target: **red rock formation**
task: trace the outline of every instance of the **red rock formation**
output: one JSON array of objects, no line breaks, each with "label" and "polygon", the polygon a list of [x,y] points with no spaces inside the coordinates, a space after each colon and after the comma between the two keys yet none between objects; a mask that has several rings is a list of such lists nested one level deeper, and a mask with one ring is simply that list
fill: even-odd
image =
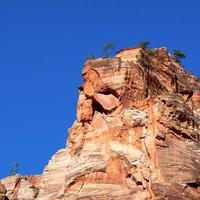
[{"label": "red rock formation", "polygon": [[37,196],[39,192],[39,189],[38,184],[40,180],[40,176],[34,175],[36,176],[27,176],[15,175],[3,179],[1,182],[5,187],[6,191],[6,196],[5,200],[10,199],[14,199],[12,200],[19,199],[26,199],[26,200],[30,199],[35,199]]},{"label": "red rock formation", "polygon": [[[82,71],[84,82],[80,89],[80,93],[77,108],[77,119],[70,129],[67,144],[67,148],[60,151],[54,156],[34,186],[38,188],[39,193],[33,196],[33,191],[29,190],[29,199],[45,200],[53,200],[57,199],[66,200],[88,200],[92,199],[105,200],[111,199],[116,200],[200,200],[200,194],[200,93],[200,82],[193,76],[188,74],[173,58],[167,51],[166,48],[162,48],[144,52],[148,62],[145,66],[140,54],[142,50],[138,48],[130,48],[119,51],[115,57],[106,59],[102,58],[87,61]],[[16,194],[17,198],[27,199],[20,191],[25,190],[30,182],[28,178],[28,182],[16,187],[16,180],[2,181],[7,190],[7,194],[9,198]]]},{"label": "red rock formation", "polygon": [[1,181],[0,183],[0,200],[4,200],[6,197],[5,196],[7,192],[7,191],[4,185],[1,184]]}]

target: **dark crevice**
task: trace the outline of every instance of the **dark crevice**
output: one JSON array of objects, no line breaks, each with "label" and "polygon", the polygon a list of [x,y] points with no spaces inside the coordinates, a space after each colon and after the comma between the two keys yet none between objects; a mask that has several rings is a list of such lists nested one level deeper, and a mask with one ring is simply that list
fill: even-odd
[{"label": "dark crevice", "polygon": [[193,138],[180,130],[178,130],[174,127],[171,128],[172,133],[176,133],[174,134],[181,136],[186,139],[195,140]]},{"label": "dark crevice", "polygon": [[120,71],[121,67],[121,61],[122,63],[121,58],[119,58],[118,71]]},{"label": "dark crevice", "polygon": [[92,105],[94,112],[97,111],[98,111],[98,112],[103,114],[104,112],[106,115],[106,112],[104,108],[96,101],[94,100],[96,99],[92,99]]},{"label": "dark crevice", "polygon": [[[182,123],[188,120],[188,118],[187,113],[179,112],[178,110],[177,117],[178,115],[178,120]],[[176,115],[176,112],[175,113]]]},{"label": "dark crevice", "polygon": [[82,85],[78,87],[79,91],[83,91],[84,89],[83,85]]},{"label": "dark crevice", "polygon": [[127,178],[131,178],[132,176],[132,174],[128,174],[127,177]]},{"label": "dark crevice", "polygon": [[104,109],[103,106],[94,99],[92,99],[92,105],[94,112],[97,111],[100,113],[105,114],[107,115],[111,113],[115,110],[117,109],[115,108],[111,109],[113,110],[109,110],[109,111]]},{"label": "dark crevice", "polygon": [[175,88],[175,92],[178,93],[178,79],[176,75],[174,78]]},{"label": "dark crevice", "polygon": [[190,182],[192,183],[187,183],[187,186],[191,187],[196,189],[200,187],[200,183],[196,182]]},{"label": "dark crevice", "polygon": [[191,99],[193,95],[193,91],[190,91],[188,94],[188,96],[186,102],[190,99]]},{"label": "dark crevice", "polygon": [[116,97],[117,98],[119,98],[119,95],[115,90],[108,87],[106,87],[102,90],[104,91],[98,92],[105,95],[109,95],[110,94]]},{"label": "dark crevice", "polygon": [[162,143],[164,144],[156,144],[157,147],[166,148],[168,148],[169,147],[167,143]]},{"label": "dark crevice", "polygon": [[142,181],[136,181],[137,186],[138,185],[142,185]]}]

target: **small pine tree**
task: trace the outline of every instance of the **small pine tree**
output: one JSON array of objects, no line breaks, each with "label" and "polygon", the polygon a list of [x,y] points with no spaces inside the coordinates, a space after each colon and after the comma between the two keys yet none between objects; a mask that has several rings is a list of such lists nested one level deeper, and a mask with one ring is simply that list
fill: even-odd
[{"label": "small pine tree", "polygon": [[112,50],[116,47],[116,44],[113,42],[106,42],[103,46],[102,50],[104,54],[105,57],[107,58],[111,57]]},{"label": "small pine tree", "polygon": [[176,60],[176,61],[180,63],[182,61],[180,60],[186,57],[184,53],[185,52],[183,52],[180,50],[176,49],[175,51],[174,49],[173,55]]},{"label": "small pine tree", "polygon": [[147,49],[150,43],[149,41],[142,41],[140,42],[139,42],[138,46],[143,49]]},{"label": "small pine tree", "polygon": [[11,175],[16,175],[18,173],[19,163],[18,161],[14,161],[11,166]]}]

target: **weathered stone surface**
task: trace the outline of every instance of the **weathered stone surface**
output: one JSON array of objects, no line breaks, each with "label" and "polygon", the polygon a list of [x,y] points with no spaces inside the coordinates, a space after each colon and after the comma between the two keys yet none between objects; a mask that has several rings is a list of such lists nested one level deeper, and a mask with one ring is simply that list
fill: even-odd
[{"label": "weathered stone surface", "polygon": [[117,52],[116,57],[118,57],[123,61],[128,61],[133,62],[131,61],[137,62],[137,56],[139,56],[140,52],[141,49],[139,48],[127,48],[123,49],[121,51]]},{"label": "weathered stone surface", "polygon": [[117,107],[118,107],[120,102],[119,103],[118,97],[117,99],[114,95],[110,94],[107,95],[103,94],[97,93],[93,95],[94,98],[97,103],[99,103],[102,108],[106,111],[111,111]]},{"label": "weathered stone surface", "polygon": [[5,196],[7,191],[4,185],[1,184],[1,181],[0,184],[0,200],[5,200],[6,196]]},{"label": "weathered stone surface", "polygon": [[93,116],[93,112],[92,101],[91,99],[86,99],[86,96],[82,93],[80,93],[78,102],[77,107],[77,121],[80,122],[84,122],[91,121]]},{"label": "weathered stone surface", "polygon": [[[127,48],[118,52],[115,57],[106,59],[102,58],[86,61],[82,73],[84,82],[80,89],[79,98],[77,106],[77,118],[69,131],[66,149],[62,149],[55,154],[45,169],[42,175],[33,183],[33,179],[17,176],[4,179],[2,183],[7,189],[6,195],[10,198],[17,197],[21,199],[54,200],[88,200],[92,199],[103,200],[179,200],[200,200],[200,84],[199,80],[185,71],[168,52],[166,48],[155,49],[149,54],[150,66],[143,66],[139,60],[141,49],[137,48]],[[39,193],[34,195],[33,191],[30,187],[38,188]]]},{"label": "weathered stone surface", "polygon": [[40,191],[39,189],[39,194],[38,194],[36,199],[38,200],[55,199],[60,189],[61,189],[65,182],[65,176],[66,170],[70,162],[71,158],[72,157],[68,154],[66,149],[61,149],[53,156],[44,170],[43,174],[41,175],[41,179],[39,185]]},{"label": "weathered stone surface", "polygon": [[37,197],[39,190],[38,183],[39,185],[40,179],[40,175],[31,176],[27,176],[15,175],[6,178],[1,181],[4,186],[5,186],[6,190],[6,192],[5,197],[9,199],[20,199],[33,200]]},{"label": "weathered stone surface", "polygon": [[0,194],[5,194],[7,191],[4,185],[1,184],[1,181],[0,184]]},{"label": "weathered stone surface", "polygon": [[[91,60],[85,64],[83,71],[84,83],[81,89],[88,99],[92,99],[94,112],[91,122],[87,123],[77,124],[82,131],[76,131],[76,136],[81,135],[80,144],[78,154],[71,153],[73,159],[76,164],[71,163],[71,169],[67,170],[65,186],[60,196],[64,199],[186,199],[199,199],[200,195],[200,184],[199,180],[200,166],[199,121],[199,106],[200,98],[199,93],[200,83],[195,78],[187,74],[181,67],[170,55],[165,48],[156,49],[155,54],[150,56],[151,62],[151,68],[147,74],[145,67],[140,65],[138,61],[140,49],[133,49],[129,48],[118,52],[115,58]],[[107,99],[108,95],[112,96],[118,99],[119,103],[107,105],[107,102],[113,102]],[[69,136],[71,144],[74,137],[74,146],[79,143],[75,137]],[[71,131],[76,127],[75,122]],[[148,89],[145,88],[148,82]]]}]

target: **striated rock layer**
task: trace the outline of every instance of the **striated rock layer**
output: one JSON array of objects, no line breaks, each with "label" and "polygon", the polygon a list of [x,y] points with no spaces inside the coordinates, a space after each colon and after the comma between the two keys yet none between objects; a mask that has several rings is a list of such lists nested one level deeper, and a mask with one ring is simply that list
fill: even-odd
[{"label": "striated rock layer", "polygon": [[197,78],[187,73],[173,57],[169,54],[165,48],[155,49],[148,54],[149,66],[142,64],[140,55],[143,50],[138,48],[127,48],[117,53],[115,57],[106,59],[102,58],[86,61],[82,73],[84,81],[80,91],[77,107],[77,118],[69,131],[66,149],[58,151],[45,169],[42,175],[29,177],[15,176],[2,179],[0,186],[0,198],[4,199],[71,200],[151,200],[200,200],[200,83]]}]

